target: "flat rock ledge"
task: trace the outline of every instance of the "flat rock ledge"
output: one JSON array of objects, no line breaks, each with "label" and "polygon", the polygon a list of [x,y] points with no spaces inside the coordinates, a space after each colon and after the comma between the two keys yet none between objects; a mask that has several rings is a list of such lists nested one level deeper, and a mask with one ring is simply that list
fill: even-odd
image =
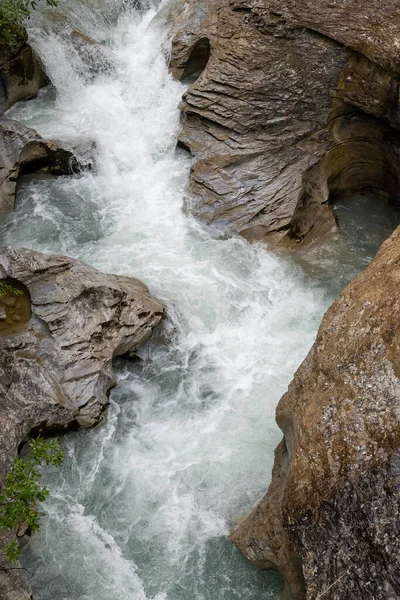
[{"label": "flat rock ledge", "polygon": [[[112,365],[113,357],[135,352],[148,338],[163,316],[164,308],[148,291],[145,285],[132,278],[105,274],[77,260],[62,256],[50,256],[26,249],[5,247],[0,249],[0,279],[21,290],[22,295],[10,295],[0,300],[0,480],[3,480],[17,453],[21,443],[37,433],[56,434],[72,428],[92,426],[100,422],[108,403],[108,392],[115,383]],[[30,593],[24,571],[0,571],[0,599],[5,600],[29,600]]]},{"label": "flat rock ledge", "polygon": [[314,345],[278,405],[276,419],[285,436],[276,451],[272,480],[268,493],[254,511],[234,529],[231,538],[248,558],[262,568],[278,568],[284,576],[286,585],[283,597],[298,600],[397,600],[400,596],[400,319],[400,227],[384,244],[373,262],[342,294],[325,316]]}]

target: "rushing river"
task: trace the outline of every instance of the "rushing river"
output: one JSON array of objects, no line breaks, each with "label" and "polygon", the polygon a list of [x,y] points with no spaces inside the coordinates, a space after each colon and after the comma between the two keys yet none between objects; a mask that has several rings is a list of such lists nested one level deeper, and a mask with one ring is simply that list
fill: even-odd
[{"label": "rushing river", "polygon": [[158,9],[152,5],[143,14],[132,9],[117,20],[110,9],[106,15],[99,0],[95,6],[71,0],[59,7],[79,29],[105,43],[115,64],[113,71],[90,78],[77,54],[40,19],[30,25],[30,36],[54,85],[42,90],[37,100],[16,105],[7,115],[37,129],[43,136],[75,143],[92,139],[97,145],[97,171],[78,177],[41,177],[21,183],[16,210],[0,223],[1,242],[75,256],[107,272],[129,275],[142,279],[169,310],[161,331],[141,353],[142,361],[131,363],[121,360],[116,365],[119,383],[112,393],[107,425],[94,430],[72,434],[61,440],[68,454],[62,469],[44,472],[52,496],[45,505],[46,517],[23,561],[31,573],[35,600],[265,600],[274,598],[280,584],[277,574],[258,572],[227,539],[229,528],[257,502],[268,486],[275,447],[281,436],[273,420],[276,404],[312,343],[323,313],[341,287],[364,265],[366,252],[348,248],[348,265],[337,275],[338,251],[322,249],[326,263],[321,267],[321,254],[305,258],[306,268],[269,253],[265,247],[248,245],[243,239],[215,239],[183,210],[191,158],[175,149],[179,120],[178,105],[185,87],[169,76],[162,50],[163,34],[151,23]]}]

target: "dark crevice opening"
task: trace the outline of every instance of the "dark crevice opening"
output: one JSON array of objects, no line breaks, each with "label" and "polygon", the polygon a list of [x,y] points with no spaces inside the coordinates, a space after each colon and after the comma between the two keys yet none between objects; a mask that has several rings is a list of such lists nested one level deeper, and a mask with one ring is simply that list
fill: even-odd
[{"label": "dark crevice opening", "polygon": [[18,280],[9,277],[0,280],[0,335],[7,336],[12,336],[24,330],[29,322],[32,314],[31,305],[31,298],[28,288]]},{"label": "dark crevice opening", "polygon": [[194,80],[198,78],[204,70],[209,60],[211,53],[211,47],[209,39],[204,37],[197,41],[192,50],[183,72],[181,80],[184,81],[191,77]]}]

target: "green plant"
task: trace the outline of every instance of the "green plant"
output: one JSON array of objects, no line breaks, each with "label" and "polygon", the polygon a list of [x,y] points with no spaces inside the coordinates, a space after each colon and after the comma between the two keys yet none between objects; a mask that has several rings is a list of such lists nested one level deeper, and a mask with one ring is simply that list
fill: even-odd
[{"label": "green plant", "polygon": [[[26,523],[32,533],[40,530],[40,517],[44,514],[37,511],[37,503],[42,502],[46,499],[49,493],[48,489],[40,484],[41,475],[38,468],[42,464],[59,466],[64,459],[64,451],[60,448],[56,439],[46,440],[39,437],[30,442],[30,455],[27,460],[16,458],[13,467],[6,477],[4,486],[0,492],[0,530],[10,530],[14,530],[22,523]],[[12,562],[17,562],[20,556],[20,550],[16,540],[9,541],[6,537],[2,542],[0,539],[0,551],[4,553],[7,559]],[[14,536],[13,531],[9,535]]]},{"label": "green plant", "polygon": [[10,284],[6,284],[6,283],[0,281],[0,300],[4,297],[10,295],[23,295],[23,290],[17,288]]},{"label": "green plant", "polygon": [[[13,46],[25,40],[26,33],[23,26],[24,20],[30,16],[31,12],[37,8],[38,0],[0,0],[0,45],[7,46]],[[47,5],[52,6],[57,6],[57,0],[46,0]]]}]

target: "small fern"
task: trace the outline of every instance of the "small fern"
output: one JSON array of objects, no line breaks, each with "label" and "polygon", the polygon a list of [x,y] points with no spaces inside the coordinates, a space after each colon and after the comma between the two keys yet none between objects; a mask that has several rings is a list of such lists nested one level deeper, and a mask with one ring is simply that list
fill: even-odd
[{"label": "small fern", "polygon": [[17,296],[23,295],[23,290],[17,288],[10,284],[5,283],[0,281],[0,300],[5,297],[8,296],[12,295]]}]

